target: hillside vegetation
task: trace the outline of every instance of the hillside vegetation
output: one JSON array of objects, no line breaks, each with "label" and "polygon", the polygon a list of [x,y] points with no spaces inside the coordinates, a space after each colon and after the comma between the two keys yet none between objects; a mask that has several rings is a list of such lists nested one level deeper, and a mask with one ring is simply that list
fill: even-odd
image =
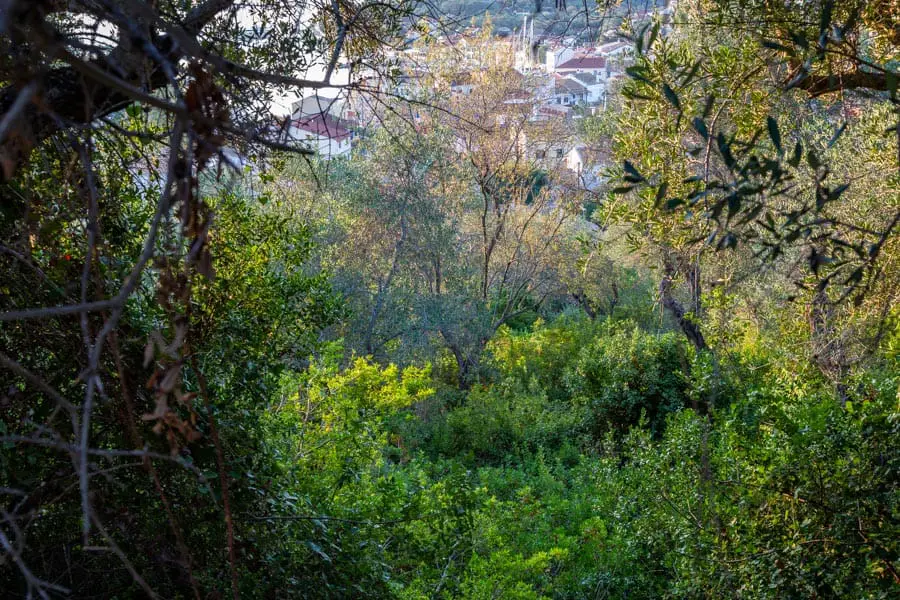
[{"label": "hillside vegetation", "polygon": [[[626,20],[627,2],[590,5],[617,18],[631,45],[587,78],[604,99],[548,102],[565,76],[525,60],[487,25],[452,43],[425,25],[411,46],[409,25],[431,6],[402,2],[8,0],[0,9],[0,332],[0,598],[529,600],[900,599],[900,39],[896,1],[681,0],[668,11]],[[269,109],[288,89],[325,90],[339,86],[343,95],[333,108],[274,118]],[[349,64],[352,80],[344,86],[331,77]],[[319,136],[295,139],[285,132],[312,130]]]}]

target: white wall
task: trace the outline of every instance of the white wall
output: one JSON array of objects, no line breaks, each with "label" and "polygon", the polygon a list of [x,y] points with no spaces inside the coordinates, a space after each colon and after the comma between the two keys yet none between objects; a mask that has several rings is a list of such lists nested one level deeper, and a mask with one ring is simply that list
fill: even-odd
[{"label": "white wall", "polygon": [[548,49],[546,55],[546,68],[548,72],[554,72],[557,66],[565,62],[574,56],[574,50],[570,47],[561,47],[563,48]]},{"label": "white wall", "polygon": [[342,156],[348,154],[351,148],[350,138],[349,137],[339,142],[326,136],[322,136],[299,128],[292,124],[288,131],[289,138],[296,141],[302,142],[316,152],[322,158],[327,160],[338,156]]}]

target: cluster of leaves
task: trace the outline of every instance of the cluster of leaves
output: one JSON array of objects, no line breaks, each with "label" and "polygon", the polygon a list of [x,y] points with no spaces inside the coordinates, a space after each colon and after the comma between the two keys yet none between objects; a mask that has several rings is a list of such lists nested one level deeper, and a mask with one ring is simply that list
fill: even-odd
[{"label": "cluster of leaves", "polygon": [[[659,22],[636,35],[637,62],[627,70],[630,78],[622,92],[632,109],[650,118],[672,152],[670,165],[641,155],[649,146],[620,131],[619,150],[624,162],[618,194],[638,193],[653,216],[639,217],[642,222],[678,222],[686,246],[719,250],[739,248],[759,263],[786,259],[791,263],[806,262],[814,290],[836,289],[832,296],[840,301],[852,298],[858,306],[884,275],[884,248],[890,244],[900,216],[891,189],[897,186],[896,151],[884,153],[895,142],[896,75],[884,50],[862,43],[879,21],[862,23],[860,15],[871,13],[867,2],[852,2],[839,8],[829,1],[805,4],[803,15],[786,14],[764,3],[720,1],[705,7],[685,6],[684,19],[698,18],[706,10],[723,22],[714,41],[687,28],[662,40]],[[880,135],[888,148],[865,148],[854,128],[867,128],[863,120],[848,116],[860,106],[880,115]],[[804,101],[797,89],[814,98],[834,92],[850,93],[859,88],[876,91],[875,95],[829,104],[827,99]],[[751,15],[761,24],[751,37],[736,35],[724,21]],[[783,69],[789,70],[788,82],[774,85],[758,76],[765,69]],[[861,150],[884,168],[875,175],[852,159]],[[786,111],[804,110],[805,121],[781,118]],[[876,189],[886,205],[868,208]],[[861,201],[867,204],[863,211],[847,210]],[[838,72],[850,63],[854,73]],[[806,278],[796,275],[795,281],[804,287]],[[854,108],[841,110],[841,102],[849,102]],[[810,132],[809,123],[826,125]]]},{"label": "cluster of leaves", "polygon": [[[319,332],[342,313],[325,275],[305,273],[303,266],[310,252],[310,234],[276,206],[265,210],[224,193],[215,202],[217,217],[211,228],[209,247],[217,259],[215,279],[198,282],[191,308],[196,325],[188,334],[184,314],[171,321],[164,308],[169,299],[154,292],[159,279],[166,277],[165,263],[145,275],[126,307],[123,325],[115,331],[115,353],[102,363],[105,396],[92,418],[99,428],[91,435],[98,454],[89,466],[92,504],[131,566],[159,590],[219,589],[228,578],[222,515],[222,488],[211,428],[214,419],[221,429],[233,511],[250,510],[253,501],[240,487],[245,473],[266,472],[267,460],[254,452],[260,443],[262,408],[276,392],[280,374],[291,362],[285,358],[316,347]],[[36,388],[30,372],[41,371],[52,374],[47,383],[67,394],[82,394],[78,316],[2,325],[3,355],[14,356],[21,369],[4,375],[2,433],[19,443],[4,442],[0,465],[6,519],[4,527],[14,524],[22,564],[41,565],[43,578],[54,578],[73,595],[100,593],[113,596],[135,584],[114,553],[92,551],[78,535],[81,513],[77,481],[65,443],[73,433],[59,417],[58,405]],[[86,225],[78,216],[79,190],[62,186],[56,164],[4,190],[10,200],[1,225],[11,253],[3,255],[8,291],[3,300],[4,310],[73,302],[79,291],[78,280],[86,259],[83,247],[72,242]],[[131,268],[147,227],[148,192],[112,162],[97,174],[105,210],[99,223],[104,235],[89,284],[102,290],[118,285]],[[25,594],[29,584],[11,561],[2,570],[3,589]],[[192,356],[179,359],[166,340],[189,336]],[[33,445],[26,441],[53,427],[61,447]],[[178,401],[160,404],[158,390],[177,390]],[[202,394],[195,366],[202,366],[207,389]],[[197,407],[200,395],[210,400],[205,412]],[[109,574],[101,583],[91,574],[99,569]],[[151,461],[140,458],[145,451],[161,457]],[[113,145],[111,150],[128,153],[129,148]],[[95,327],[99,321],[90,316],[86,326]],[[28,285],[38,273],[41,285]],[[175,227],[166,221],[166,235]]]}]

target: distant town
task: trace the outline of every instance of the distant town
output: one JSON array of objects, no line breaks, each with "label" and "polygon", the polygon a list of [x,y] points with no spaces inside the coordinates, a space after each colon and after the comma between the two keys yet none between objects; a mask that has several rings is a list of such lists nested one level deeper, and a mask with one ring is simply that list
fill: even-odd
[{"label": "distant town", "polygon": [[[311,149],[324,161],[348,156],[365,136],[380,126],[379,108],[387,102],[402,104],[405,99],[415,99],[418,103],[445,102],[449,108],[469,97],[485,70],[500,70],[506,83],[507,97],[503,101],[519,113],[526,108],[530,123],[554,123],[557,134],[550,143],[529,142],[523,130],[520,144],[530,160],[549,168],[565,168],[577,175],[588,189],[597,185],[608,154],[605,149],[586,145],[578,134],[578,120],[606,111],[634,57],[634,43],[626,31],[633,32],[650,23],[660,23],[660,35],[668,35],[675,2],[627,14],[618,28],[596,33],[592,42],[581,35],[548,35],[535,33],[535,15],[524,13],[518,28],[493,27],[489,13],[479,25],[473,24],[459,31],[447,32],[426,20],[410,31],[405,48],[388,53],[396,74],[389,80],[364,72],[357,77],[366,84],[360,89],[337,94],[312,93],[292,103],[290,115],[283,117],[279,124],[286,141]],[[414,124],[422,119],[421,111],[411,110],[410,121]]]}]

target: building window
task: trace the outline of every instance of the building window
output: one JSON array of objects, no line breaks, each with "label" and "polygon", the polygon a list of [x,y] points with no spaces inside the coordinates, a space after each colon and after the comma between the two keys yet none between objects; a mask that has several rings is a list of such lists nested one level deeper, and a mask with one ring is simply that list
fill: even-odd
[{"label": "building window", "polygon": [[562,148],[557,148],[555,152],[556,154],[556,158],[562,158],[564,153]]},{"label": "building window", "polygon": [[546,152],[543,150],[537,150],[536,153],[536,158],[540,160],[545,158]]}]

